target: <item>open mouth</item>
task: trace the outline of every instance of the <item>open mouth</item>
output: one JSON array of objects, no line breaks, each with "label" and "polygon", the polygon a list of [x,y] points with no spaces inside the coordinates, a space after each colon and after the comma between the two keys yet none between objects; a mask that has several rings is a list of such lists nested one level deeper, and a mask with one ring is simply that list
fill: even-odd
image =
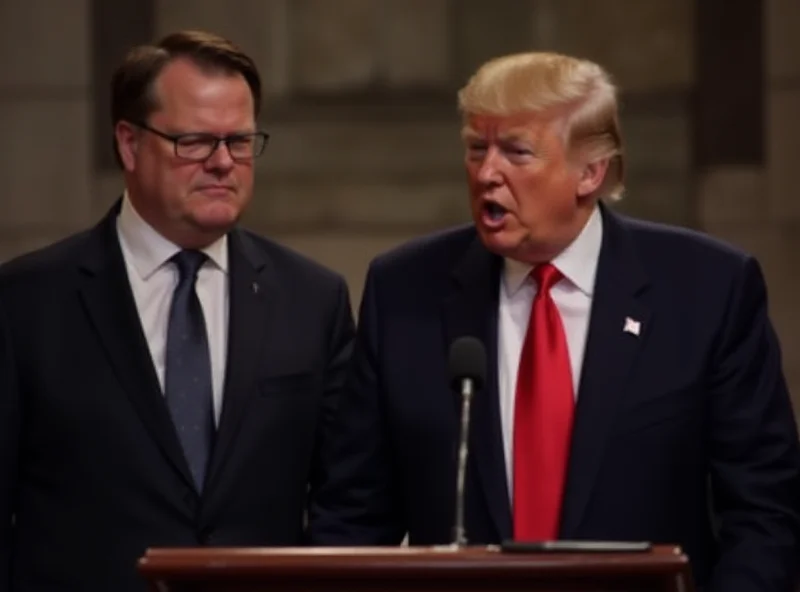
[{"label": "open mouth", "polygon": [[484,214],[490,221],[497,222],[501,221],[508,212],[508,210],[498,204],[494,202],[485,202],[484,207]]}]

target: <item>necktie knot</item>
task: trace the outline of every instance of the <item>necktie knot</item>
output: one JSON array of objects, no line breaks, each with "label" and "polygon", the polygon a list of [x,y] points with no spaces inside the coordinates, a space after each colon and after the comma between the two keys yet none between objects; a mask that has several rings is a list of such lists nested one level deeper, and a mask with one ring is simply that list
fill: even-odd
[{"label": "necktie knot", "polygon": [[563,274],[554,266],[550,263],[545,263],[536,266],[536,267],[531,273],[532,277],[537,284],[539,292],[546,293],[563,277]]},{"label": "necktie knot", "polygon": [[194,250],[182,250],[174,255],[172,259],[178,268],[180,276],[180,284],[190,280],[193,283],[199,270],[207,258],[206,254],[200,251]]}]

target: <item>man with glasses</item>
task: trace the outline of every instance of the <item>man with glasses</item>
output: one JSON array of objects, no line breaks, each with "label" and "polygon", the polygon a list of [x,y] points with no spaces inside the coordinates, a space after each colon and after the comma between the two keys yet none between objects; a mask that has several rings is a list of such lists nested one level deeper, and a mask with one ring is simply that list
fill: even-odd
[{"label": "man with glasses", "polygon": [[269,136],[256,127],[261,95],[259,75],[251,59],[230,42],[206,32],[180,32],[130,52],[112,79],[112,109],[116,153],[124,174],[125,194],[95,228],[0,267],[0,567],[0,592],[75,590],[83,592],[144,591],[144,584],[136,572],[136,561],[148,547],[210,545],[297,545],[303,541],[306,498],[318,479],[320,434],[336,404],[354,328],[346,285],[338,275],[274,243],[238,228],[237,222],[252,196],[255,158],[263,154]]}]

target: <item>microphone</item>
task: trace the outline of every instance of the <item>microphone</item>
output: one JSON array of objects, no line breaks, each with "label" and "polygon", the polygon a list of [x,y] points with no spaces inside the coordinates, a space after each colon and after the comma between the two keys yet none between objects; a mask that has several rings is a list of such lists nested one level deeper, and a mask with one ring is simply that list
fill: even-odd
[{"label": "microphone", "polygon": [[456,491],[456,508],[452,547],[464,547],[467,543],[464,521],[464,508],[465,480],[468,452],[468,442],[471,400],[475,392],[483,387],[486,373],[486,354],[484,346],[480,340],[474,337],[466,336],[457,339],[450,345],[448,364],[451,388],[461,395],[461,422],[458,453]]}]

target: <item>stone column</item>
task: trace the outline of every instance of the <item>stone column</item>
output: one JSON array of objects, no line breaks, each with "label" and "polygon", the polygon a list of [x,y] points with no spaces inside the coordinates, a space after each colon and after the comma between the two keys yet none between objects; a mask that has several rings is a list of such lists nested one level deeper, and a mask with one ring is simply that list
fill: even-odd
[{"label": "stone column", "polygon": [[93,143],[91,163],[93,191],[93,205],[96,217],[101,217],[119,197],[123,189],[122,175],[116,160],[113,147],[113,128],[111,120],[110,90],[112,75],[129,50],[134,46],[151,42],[154,36],[155,22],[154,0],[91,0],[91,43],[92,87],[94,102],[90,129]]},{"label": "stone column", "polygon": [[703,229],[740,245],[767,260],[772,256],[769,208],[765,180],[763,56],[763,9],[760,0],[744,0],[733,3],[722,0],[710,0],[696,5],[697,17],[695,63],[697,74],[693,119],[694,132],[692,153],[696,184],[697,222]]},{"label": "stone column", "polygon": [[88,224],[91,220],[90,161],[91,99],[89,73],[89,0],[71,0],[67,2],[52,2],[48,0],[4,0],[0,5],[0,152],[0,178],[4,179],[0,197],[0,261],[56,240]]},{"label": "stone column", "polygon": [[797,204],[795,176],[800,156],[800,59],[796,54],[800,48],[796,33],[800,20],[800,6],[794,0],[742,1],[709,0],[698,4],[697,51],[698,84],[695,117],[694,157],[696,173],[697,220],[701,228],[748,251],[759,260],[767,281],[770,313],[782,345],[784,366],[790,390],[794,392],[795,410],[800,412],[800,317],[797,313],[800,289],[796,265],[798,261],[800,209]]},{"label": "stone column", "polygon": [[800,28],[800,4],[794,0],[767,0],[766,5],[766,65],[765,87],[766,127],[765,131],[767,163],[761,208],[766,208],[769,214],[768,243],[772,251],[767,260],[767,268],[773,316],[782,342],[785,368],[795,403],[795,413],[800,417],[800,293],[800,190],[798,182],[800,166],[800,37],[797,33]]}]

